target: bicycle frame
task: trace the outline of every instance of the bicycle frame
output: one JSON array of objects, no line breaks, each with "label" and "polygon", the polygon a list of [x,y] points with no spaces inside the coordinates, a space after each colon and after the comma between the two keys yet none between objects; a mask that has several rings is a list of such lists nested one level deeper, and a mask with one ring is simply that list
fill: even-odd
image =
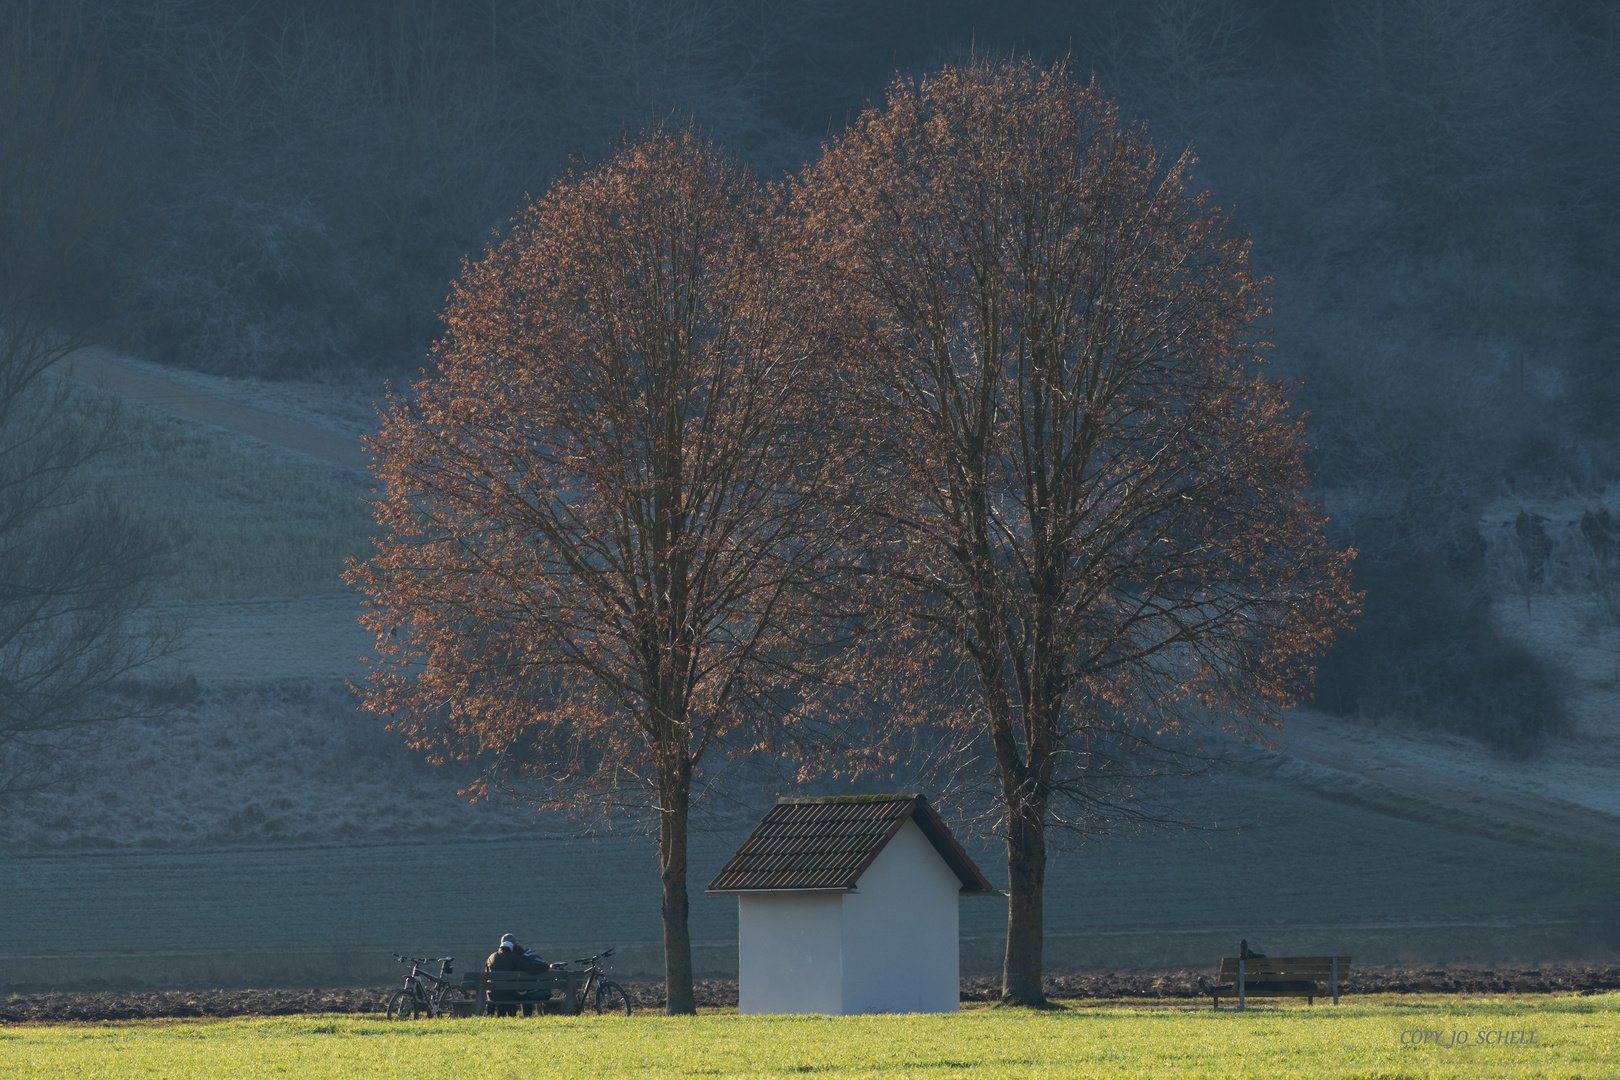
[{"label": "bicycle frame", "polygon": [[[432,958],[413,958],[395,954],[396,961],[412,964],[411,969],[405,979],[404,990],[425,1006],[429,1016],[435,1016],[442,1012],[442,998],[451,987],[451,983],[444,977],[450,974],[449,964],[453,961],[454,957]],[[421,968],[423,964],[438,963],[441,969],[437,975]],[[433,986],[424,985],[424,979]]]},{"label": "bicycle frame", "polygon": [[603,953],[584,958],[577,959],[572,962],[584,967],[584,977],[579,989],[578,996],[574,1002],[575,1012],[582,1014],[590,1003],[594,992],[604,980],[606,973],[597,961],[611,956],[615,950],[611,948]]}]

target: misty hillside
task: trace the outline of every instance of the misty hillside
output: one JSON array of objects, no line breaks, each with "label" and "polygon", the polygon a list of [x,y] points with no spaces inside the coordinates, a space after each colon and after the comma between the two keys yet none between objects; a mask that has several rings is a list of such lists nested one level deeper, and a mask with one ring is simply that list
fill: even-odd
[{"label": "misty hillside", "polygon": [[[1255,265],[1274,278],[1273,362],[1310,414],[1320,492],[1340,541],[1356,546],[1367,613],[1321,669],[1319,705],[1340,715],[1396,717],[1463,733],[1520,756],[1572,722],[1555,653],[1505,630],[1502,611],[1543,593],[1590,598],[1592,626],[1614,628],[1611,486],[1620,470],[1610,419],[1620,398],[1615,360],[1620,96],[1620,12],[1596,0],[1428,0],[1299,4],[1270,0],[1090,0],[1076,4],[826,0],[584,4],[410,0],[388,5],[234,0],[87,0],[67,8],[74,78],[88,88],[81,125],[105,146],[94,160],[123,201],[116,225],[94,238],[134,279],[134,301],[120,314],[117,343],[152,362],[200,372],[329,385],[336,400],[413,375],[437,331],[436,314],[459,263],[574,160],[589,162],[638,125],[687,116],[767,176],[793,171],[890,80],[975,53],[1028,52],[1090,74],[1170,153],[1195,152],[1199,176],[1253,240]],[[1552,499],[1588,525],[1571,532],[1537,509]]]},{"label": "misty hillside", "polygon": [[426,841],[444,837],[493,839],[535,830],[533,816],[515,809],[473,805],[454,793],[471,775],[428,767],[377,723],[359,713],[343,687],[285,686],[233,691],[200,691],[193,681],[161,690],[172,710],[160,719],[123,726],[110,744],[86,763],[86,776],[79,786],[40,793],[0,819],[0,848],[60,852],[126,849]]},{"label": "misty hillside", "polygon": [[[619,944],[620,972],[661,971],[658,881],[647,835],[535,813],[516,802],[469,803],[473,763],[430,764],[357,704],[369,640],[344,561],[373,553],[372,482],[355,459],[386,392],[408,387],[429,359],[452,280],[548,185],[651,124],[688,121],[771,183],[787,180],[892,83],[978,56],[1028,55],[1096,82],[1172,161],[1183,152],[1270,282],[1269,363],[1308,420],[1312,470],[1335,544],[1354,547],[1364,611],[1318,666],[1315,700],[1268,734],[1276,746],[1210,743],[1237,763],[1162,786],[1169,828],[1055,843],[1045,924],[1052,969],[1205,963],[1243,936],[1275,951],[1353,952],[1370,963],[1610,956],[1620,945],[1614,849],[1620,838],[1620,178],[1620,7],[1605,0],[412,0],[0,0],[0,132],[25,131],[56,155],[36,233],[73,238],[44,310],[48,345],[81,330],[104,366],[144,380],[144,392],[42,375],[56,433],[117,432],[75,468],[72,494],[160,552],[127,627],[173,629],[174,654],[109,684],[112,715],[44,772],[62,782],[0,801],[1,986],[394,980],[394,949],[478,951],[506,928],[563,950]],[[700,971],[736,973],[736,904],[696,895],[766,805],[794,784],[757,755],[737,765],[695,823],[691,882]],[[1006,940],[1006,907],[963,908],[964,966],[993,970]],[[348,458],[253,434],[229,417],[263,413],[343,443]],[[953,818],[993,879],[1006,881],[1005,848]],[[0,193],[39,157],[0,143]],[[1231,886],[1232,866],[1275,865],[1280,887]],[[75,539],[58,526],[43,550]]]}]

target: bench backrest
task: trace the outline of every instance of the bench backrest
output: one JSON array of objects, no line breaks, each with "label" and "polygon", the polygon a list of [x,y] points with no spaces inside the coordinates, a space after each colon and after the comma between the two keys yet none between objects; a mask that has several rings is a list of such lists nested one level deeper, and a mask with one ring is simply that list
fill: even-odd
[{"label": "bench backrest", "polygon": [[536,973],[508,971],[474,973],[480,989],[565,990],[571,989],[574,973],[567,971],[555,971],[548,973]]},{"label": "bench backrest", "polygon": [[[1351,963],[1351,956],[1268,957],[1249,957],[1243,959],[1243,972],[1246,980],[1266,981],[1287,979],[1310,980],[1331,978],[1334,972],[1334,961],[1337,960],[1337,974],[1342,979],[1348,973]],[[1235,976],[1239,969],[1239,958],[1223,958],[1220,963],[1220,974]]]}]

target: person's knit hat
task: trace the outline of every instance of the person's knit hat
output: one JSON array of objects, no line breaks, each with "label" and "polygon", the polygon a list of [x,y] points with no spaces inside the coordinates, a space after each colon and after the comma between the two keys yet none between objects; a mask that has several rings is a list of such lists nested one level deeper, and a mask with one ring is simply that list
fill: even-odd
[{"label": "person's knit hat", "polygon": [[499,950],[515,950],[516,946],[516,940],[513,934],[508,933],[503,936],[500,942]]}]

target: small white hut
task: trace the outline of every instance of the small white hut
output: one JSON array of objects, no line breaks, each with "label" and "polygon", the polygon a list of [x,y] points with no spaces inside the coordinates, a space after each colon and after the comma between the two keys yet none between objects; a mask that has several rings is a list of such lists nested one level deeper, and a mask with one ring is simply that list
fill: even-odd
[{"label": "small white hut", "polygon": [[780,799],[708,886],[707,895],[738,897],[741,1014],[819,1013],[832,1015],[957,1011],[959,998],[959,897],[999,895],[920,794]]}]

